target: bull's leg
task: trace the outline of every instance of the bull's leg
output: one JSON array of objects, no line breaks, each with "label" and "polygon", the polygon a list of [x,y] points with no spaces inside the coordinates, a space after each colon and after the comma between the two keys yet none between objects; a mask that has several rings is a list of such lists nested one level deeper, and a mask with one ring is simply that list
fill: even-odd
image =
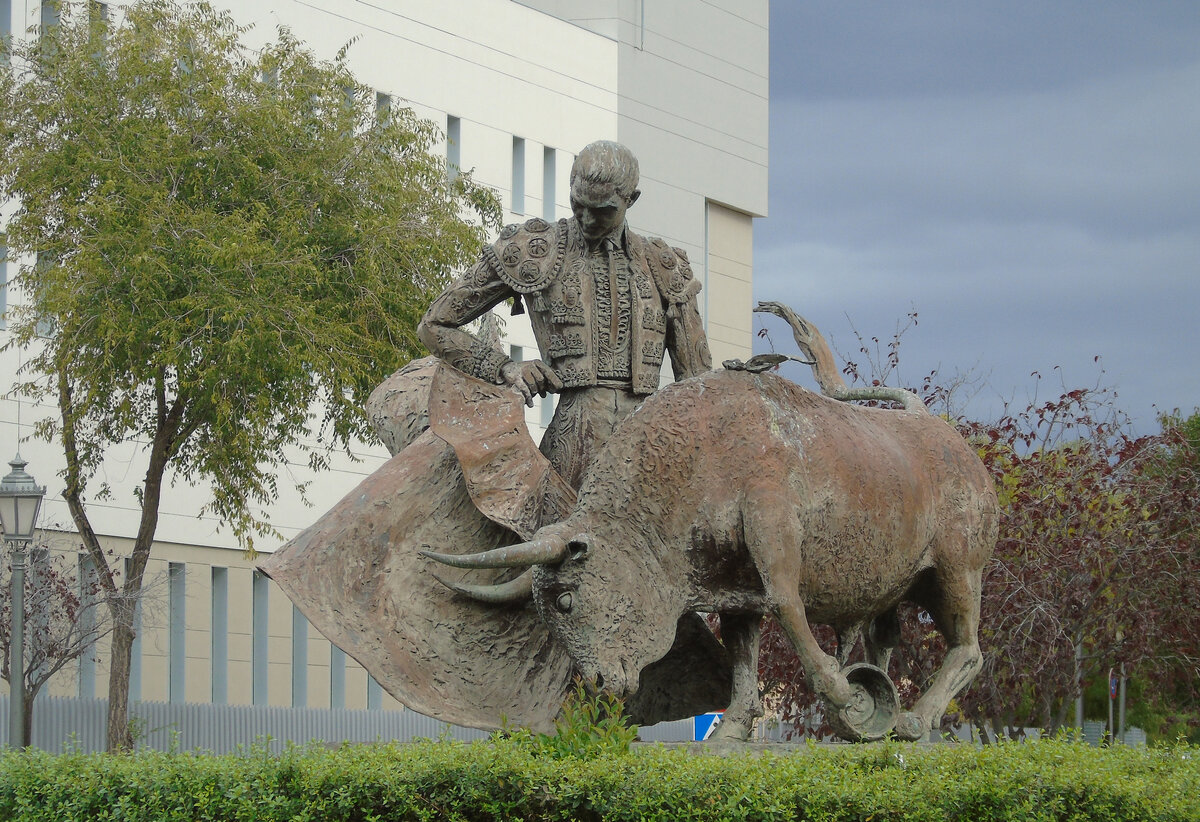
[{"label": "bull's leg", "polygon": [[803,604],[797,595],[792,601],[778,605],[775,614],[791,642],[804,668],[807,677],[817,694],[838,711],[848,705],[851,695],[850,684],[841,672],[841,665],[837,658],[826,653],[813,634],[807,619]]},{"label": "bull's leg", "polygon": [[742,741],[748,740],[756,719],[763,715],[762,702],[758,685],[758,664],[761,614],[721,614],[721,628],[722,640],[732,659],[733,672],[731,701],[711,739]]},{"label": "bull's leg", "polygon": [[978,629],[982,570],[974,570],[946,578],[939,576],[928,596],[921,598],[921,603],[930,613],[936,625],[946,639],[948,650],[942,665],[928,688],[910,712],[903,714],[897,724],[896,734],[904,739],[916,740],[925,737],[942,716],[951,699],[970,683],[981,668],[983,659],[978,642]]},{"label": "bull's leg", "polygon": [[837,648],[836,655],[840,666],[844,668],[847,664],[855,646],[862,635],[863,624],[859,622],[847,628],[837,630]]},{"label": "bull's leg", "polygon": [[762,486],[747,491],[743,517],[747,545],[757,564],[765,586],[772,599],[773,612],[795,649],[808,679],[816,693],[838,711],[849,703],[852,691],[837,659],[824,651],[815,637],[808,622],[803,599],[797,588],[796,562],[804,540],[804,533],[791,506],[780,505],[780,489],[765,481]]},{"label": "bull's leg", "polygon": [[888,667],[893,649],[899,644],[900,636],[900,627],[896,609],[892,608],[874,618],[866,632],[864,643],[868,662],[887,673]]}]

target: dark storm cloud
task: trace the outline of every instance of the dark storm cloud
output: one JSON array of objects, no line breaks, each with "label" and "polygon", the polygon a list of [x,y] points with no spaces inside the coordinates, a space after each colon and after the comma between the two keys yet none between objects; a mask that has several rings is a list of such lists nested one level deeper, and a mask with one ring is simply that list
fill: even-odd
[{"label": "dark storm cloud", "polygon": [[1200,301],[1200,4],[884,4],[775,2],[772,9],[771,217],[756,226],[756,297],[787,301],[825,327],[843,351],[854,347],[845,314],[862,333],[887,336],[910,308],[920,313],[920,325],[905,337],[906,376],[914,378],[936,366],[987,374],[990,385],[974,408],[981,415],[994,411],[996,397],[1019,397],[1029,390],[1030,372],[1052,373],[1058,365],[1074,386],[1095,381],[1097,354],[1142,429],[1153,428],[1151,407],[1200,406],[1200,332],[1192,318]]}]

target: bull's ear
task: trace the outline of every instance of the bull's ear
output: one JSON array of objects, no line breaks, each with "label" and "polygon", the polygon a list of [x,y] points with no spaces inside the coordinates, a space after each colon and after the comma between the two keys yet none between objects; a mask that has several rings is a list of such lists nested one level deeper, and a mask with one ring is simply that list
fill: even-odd
[{"label": "bull's ear", "polygon": [[589,542],[586,537],[581,535],[569,541],[567,544],[566,558],[569,560],[579,560],[584,558],[588,552],[590,547]]}]

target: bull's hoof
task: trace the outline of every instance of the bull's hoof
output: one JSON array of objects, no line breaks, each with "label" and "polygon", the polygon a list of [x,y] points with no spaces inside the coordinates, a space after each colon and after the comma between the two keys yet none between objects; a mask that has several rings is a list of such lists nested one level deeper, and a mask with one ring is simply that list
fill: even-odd
[{"label": "bull's hoof", "polygon": [[929,728],[924,719],[917,714],[910,712],[904,712],[897,721],[894,734],[900,739],[908,741],[919,741],[924,739],[928,736]]},{"label": "bull's hoof", "polygon": [[844,706],[838,709],[826,702],[828,719],[838,737],[850,741],[875,741],[883,738],[895,728],[900,712],[898,693],[893,683],[884,671],[868,663],[859,663],[848,667],[842,671],[850,686],[850,698]]}]

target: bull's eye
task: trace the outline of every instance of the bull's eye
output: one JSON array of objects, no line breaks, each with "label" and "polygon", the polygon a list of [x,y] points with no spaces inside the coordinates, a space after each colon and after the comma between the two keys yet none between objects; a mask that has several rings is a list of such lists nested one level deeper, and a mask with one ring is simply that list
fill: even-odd
[{"label": "bull's eye", "polygon": [[572,607],[572,594],[569,592],[564,592],[558,596],[555,602],[555,606],[560,612],[565,613],[569,612]]}]

